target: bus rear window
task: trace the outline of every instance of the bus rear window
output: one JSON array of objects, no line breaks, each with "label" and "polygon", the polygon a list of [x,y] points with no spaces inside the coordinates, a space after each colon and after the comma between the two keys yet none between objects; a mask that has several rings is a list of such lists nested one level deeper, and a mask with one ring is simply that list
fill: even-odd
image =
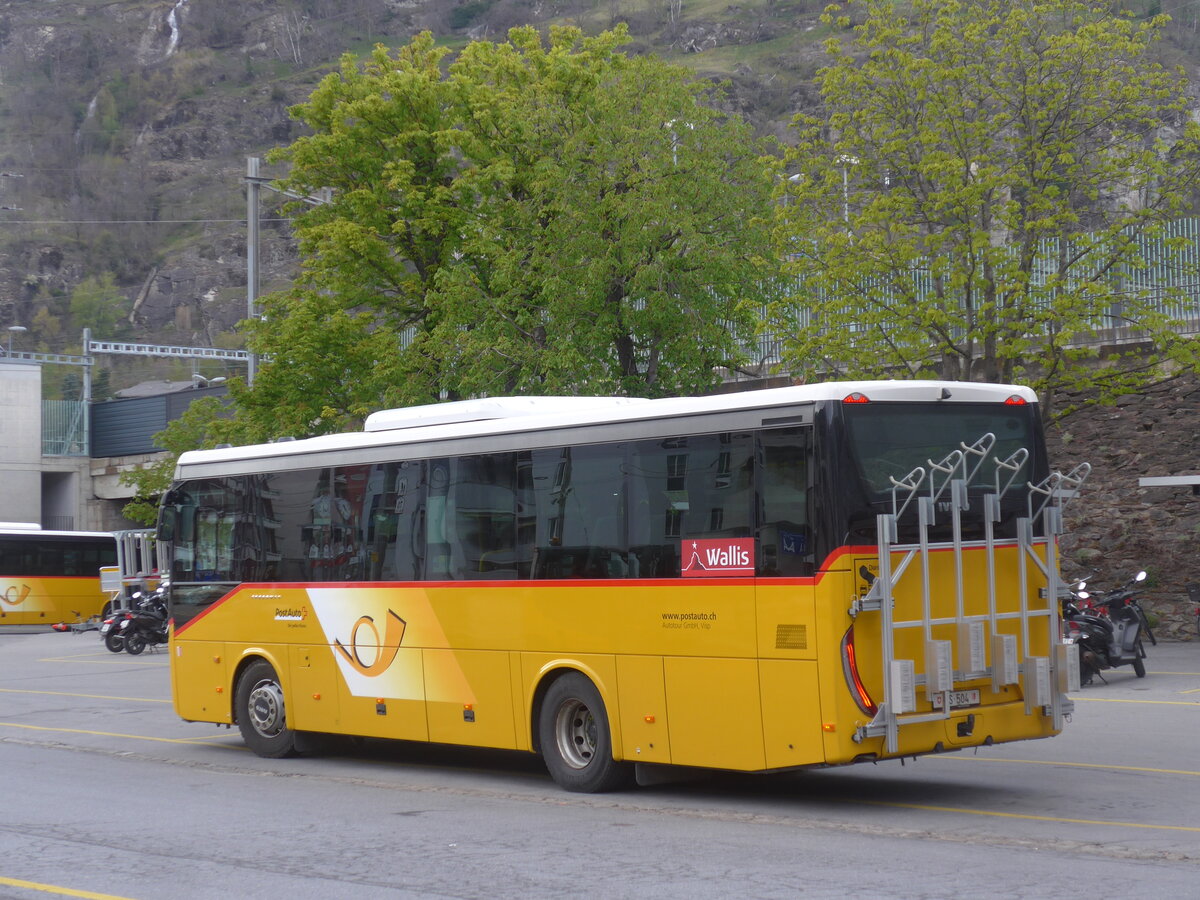
[{"label": "bus rear window", "polygon": [[[843,407],[850,454],[868,494],[875,500],[890,494],[894,486],[891,479],[902,480],[918,466],[929,471],[931,461],[939,463],[964,444],[973,445],[989,433],[996,437],[989,458],[972,481],[973,485],[994,485],[996,469],[991,459],[1005,460],[1020,448],[1027,448],[1032,452],[1037,445],[1036,436],[1036,407],[1014,407],[991,404],[892,405],[876,404]],[[1021,484],[1028,482],[1030,462],[1026,462],[1013,483]],[[968,459],[968,469],[974,468],[975,461]]]}]

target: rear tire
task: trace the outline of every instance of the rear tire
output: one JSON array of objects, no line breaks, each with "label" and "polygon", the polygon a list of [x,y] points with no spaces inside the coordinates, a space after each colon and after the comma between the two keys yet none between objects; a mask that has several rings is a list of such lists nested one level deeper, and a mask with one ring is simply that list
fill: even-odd
[{"label": "rear tire", "polygon": [[139,655],[146,649],[146,639],[139,634],[131,634],[124,637],[124,650],[131,655]]},{"label": "rear tire", "polygon": [[269,758],[282,758],[296,755],[296,733],[287,727],[284,694],[275,670],[267,661],[260,659],[248,666],[238,681],[236,690],[235,711],[239,728],[247,746],[259,756]]},{"label": "rear tire", "polygon": [[104,638],[104,645],[110,652],[119,653],[124,650],[124,637],[122,633],[118,631],[110,631]]},{"label": "rear tire", "polygon": [[540,748],[549,773],[560,787],[573,792],[606,792],[629,786],[632,782],[633,769],[630,764],[614,760],[610,727],[606,709],[598,690],[590,680],[578,672],[571,672],[560,677],[551,684],[544,696],[539,716]]}]

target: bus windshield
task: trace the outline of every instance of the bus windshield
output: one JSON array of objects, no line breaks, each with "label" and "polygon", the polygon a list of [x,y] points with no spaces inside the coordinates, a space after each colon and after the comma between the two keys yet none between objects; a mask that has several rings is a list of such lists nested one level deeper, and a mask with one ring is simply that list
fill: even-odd
[{"label": "bus windshield", "polygon": [[[903,482],[918,466],[928,473],[932,463],[943,464],[949,455],[967,445],[987,446],[986,434],[994,436],[994,443],[981,465],[978,457],[967,454],[965,472],[973,475],[968,484],[968,495],[976,496],[1011,485],[1001,502],[1002,521],[996,527],[996,535],[1012,536],[1016,517],[1026,513],[1029,482],[1038,482],[1046,475],[1040,424],[1034,406],[962,403],[927,405],[874,403],[842,405],[848,478],[842,484],[848,534],[855,542],[876,542],[876,514],[893,511],[893,496],[902,505],[909,495],[892,481]],[[975,502],[962,514],[963,537],[978,539],[984,536],[982,504]],[[903,538],[912,540],[917,520],[915,506],[899,523]],[[949,516],[939,515],[931,534],[940,538],[950,526]],[[996,462],[1010,460],[1021,463],[1015,471],[999,470]],[[963,468],[958,473],[938,475],[931,483],[942,486],[948,478],[962,477]],[[919,493],[929,496],[931,480],[927,476]],[[949,492],[942,496],[941,512],[948,510]],[[1021,448],[1029,455],[1013,457]]]}]

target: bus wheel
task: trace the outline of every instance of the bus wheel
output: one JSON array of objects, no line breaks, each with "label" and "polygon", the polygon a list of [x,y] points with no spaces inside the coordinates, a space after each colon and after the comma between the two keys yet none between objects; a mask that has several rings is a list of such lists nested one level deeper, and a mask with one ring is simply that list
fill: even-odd
[{"label": "bus wheel", "polygon": [[621,788],[631,783],[632,766],[613,760],[611,735],[606,710],[599,692],[589,679],[578,673],[569,673],[558,678],[548,689],[543,700],[539,718],[539,734],[541,750],[548,770],[555,781],[565,790],[577,792],[602,792]]},{"label": "bus wheel", "polygon": [[296,747],[295,733],[287,727],[283,691],[274,669],[268,662],[260,659],[249,665],[239,680],[236,691],[236,715],[240,731],[247,746],[260,757],[279,758],[294,755]]}]

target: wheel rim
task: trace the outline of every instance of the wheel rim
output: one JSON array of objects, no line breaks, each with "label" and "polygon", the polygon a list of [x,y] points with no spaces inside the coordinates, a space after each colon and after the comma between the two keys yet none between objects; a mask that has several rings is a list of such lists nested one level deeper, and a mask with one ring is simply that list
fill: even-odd
[{"label": "wheel rim", "polygon": [[284,699],[280,685],[272,680],[262,680],[255,684],[249,695],[247,705],[248,718],[255,731],[264,737],[275,737],[285,729]]},{"label": "wheel rim", "polygon": [[563,703],[559,708],[555,724],[555,737],[560,756],[573,769],[582,769],[588,766],[596,755],[598,725],[594,716],[585,703],[573,698]]}]

